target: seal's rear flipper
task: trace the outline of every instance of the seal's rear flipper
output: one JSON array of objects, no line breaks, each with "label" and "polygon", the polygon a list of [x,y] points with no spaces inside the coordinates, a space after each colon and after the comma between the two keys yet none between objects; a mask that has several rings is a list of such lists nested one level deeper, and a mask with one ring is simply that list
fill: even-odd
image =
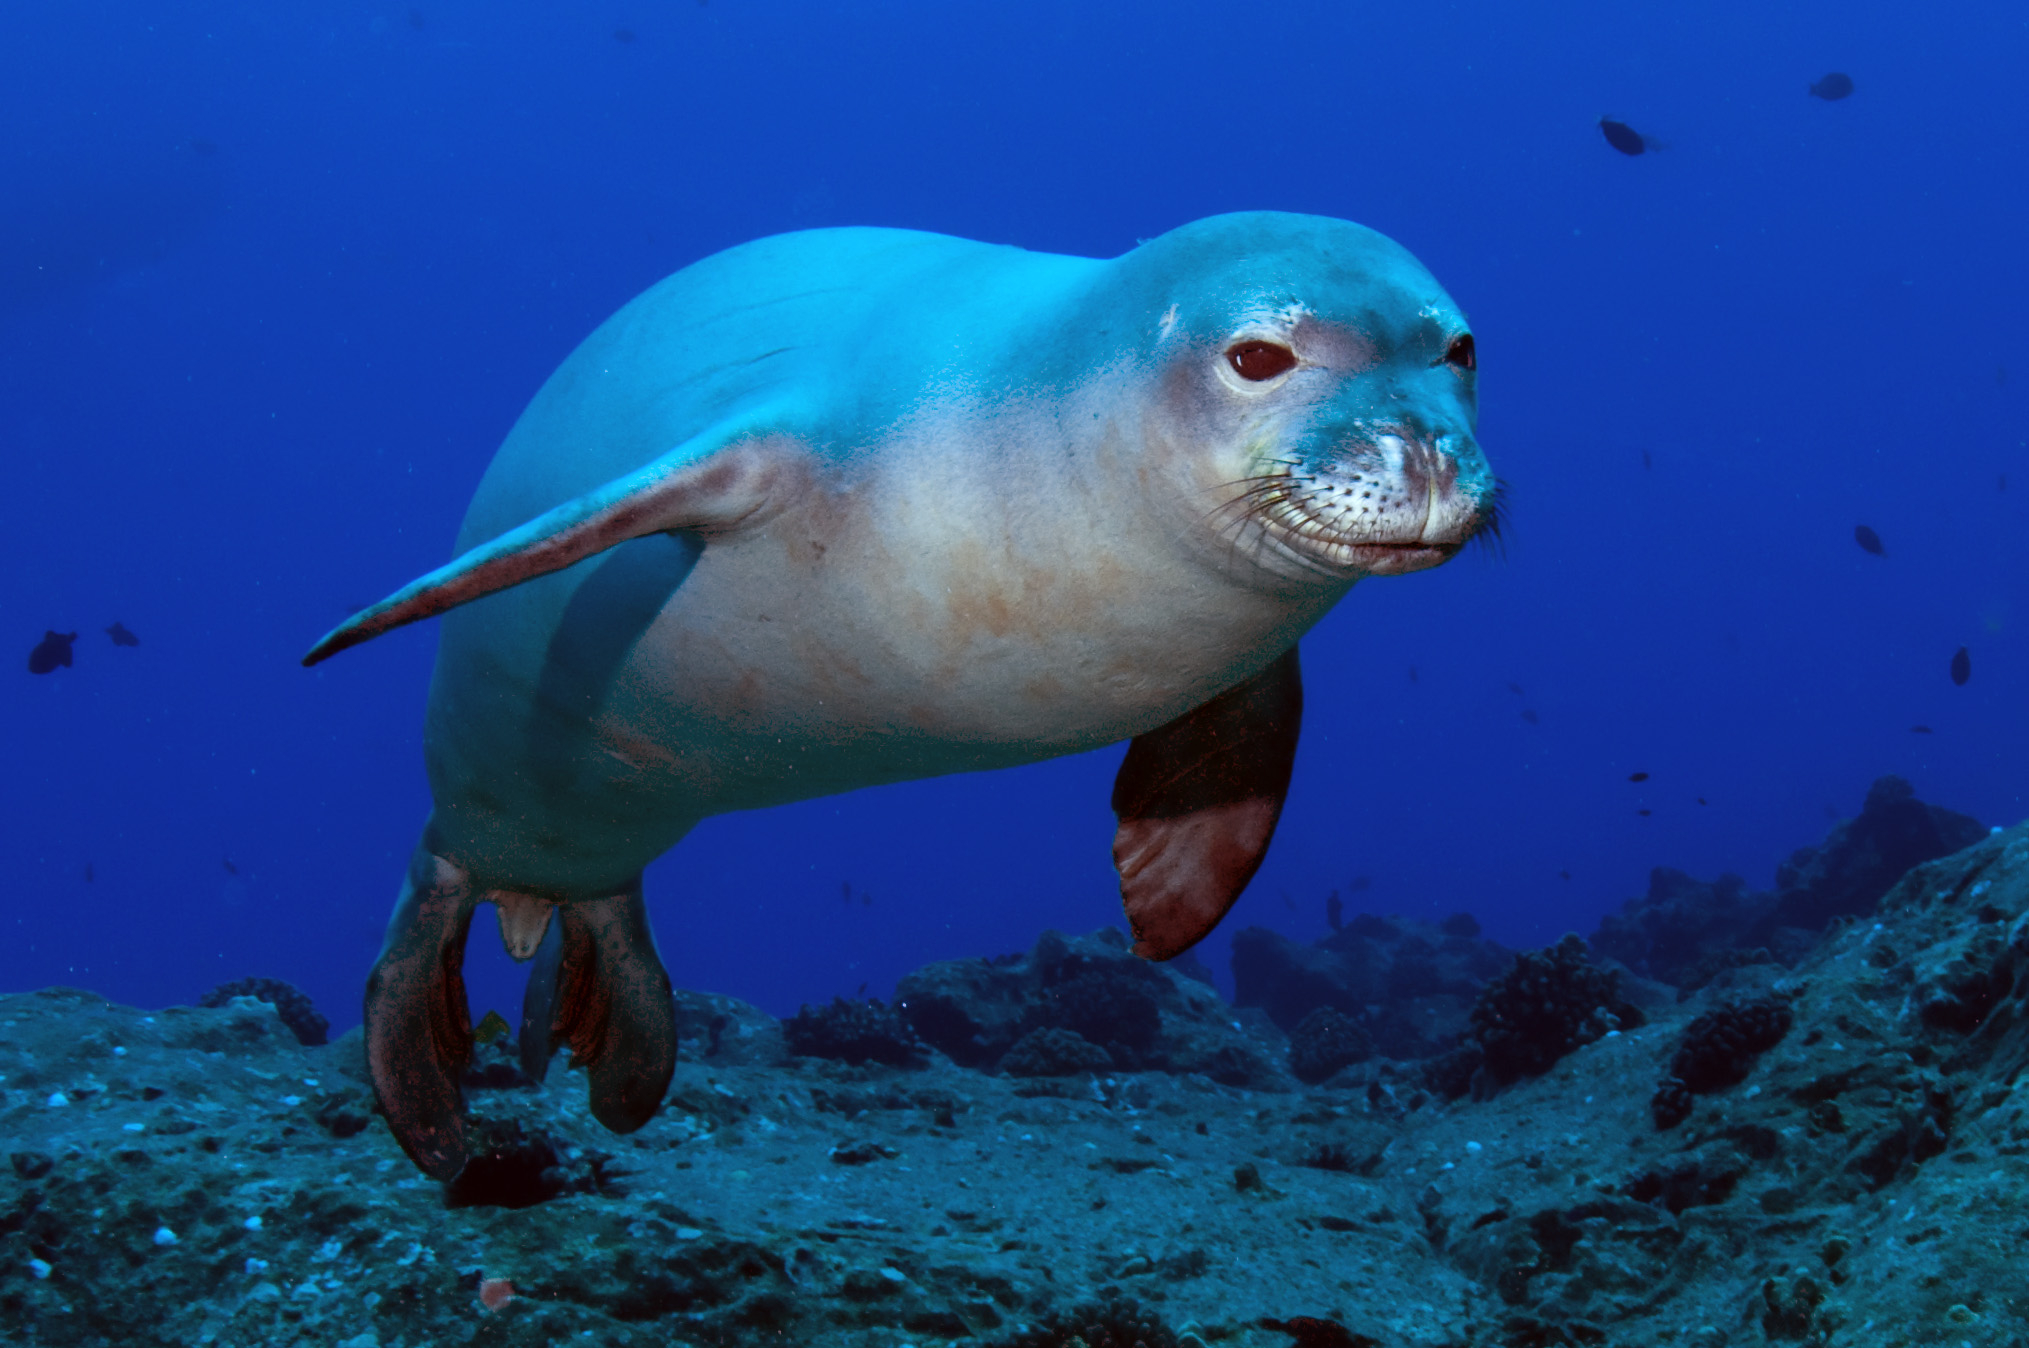
[{"label": "seal's rear flipper", "polygon": [[681,529],[719,538],[773,514],[783,459],[773,451],[777,443],[748,425],[720,427],[695,437],[638,470],[558,506],[472,550],[360,612],[325,636],[301,660],[306,667],[399,626],[437,615],[475,599],[561,569],[633,538]]},{"label": "seal's rear flipper", "polygon": [[376,1097],[393,1134],[408,1155],[431,1177],[449,1181],[463,1166],[466,1156],[461,1077],[472,1056],[473,1036],[462,973],[463,950],[474,906],[473,888],[464,870],[419,846],[388,927],[385,943],[366,984],[364,1031],[368,1063]]},{"label": "seal's rear flipper", "polygon": [[536,951],[524,992],[522,1015],[517,1037],[520,1064],[525,1075],[538,1084],[545,1080],[549,1062],[555,1051],[553,1028],[556,1015],[556,997],[564,947],[564,919],[558,918],[549,922]]},{"label": "seal's rear flipper", "polygon": [[562,904],[538,950],[525,997],[520,1035],[523,1069],[541,1081],[554,1045],[566,1045],[573,1051],[572,1066],[588,1069],[593,1116],[614,1132],[628,1133],[644,1125],[659,1107],[674,1072],[677,1039],[671,984],[656,951],[639,890],[613,897]]},{"label": "seal's rear flipper", "polygon": [[1261,672],[1167,725],[1133,739],[1116,779],[1111,805],[1119,819],[1113,853],[1137,955],[1160,960],[1172,958],[1201,940],[1224,916],[1260,866],[1270,841],[1291,779],[1301,719],[1302,690],[1296,648],[1292,648]]}]

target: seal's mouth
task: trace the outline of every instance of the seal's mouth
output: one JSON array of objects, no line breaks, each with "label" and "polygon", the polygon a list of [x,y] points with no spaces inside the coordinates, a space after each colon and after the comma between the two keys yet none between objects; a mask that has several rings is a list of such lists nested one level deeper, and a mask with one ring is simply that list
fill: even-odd
[{"label": "seal's mouth", "polygon": [[1501,523],[1500,485],[1476,480],[1462,482],[1457,456],[1401,436],[1385,434],[1322,469],[1293,460],[1277,460],[1246,481],[1234,502],[1234,542],[1252,544],[1262,562],[1340,578],[1402,574],[1434,567],[1452,558],[1472,539],[1497,542]]}]

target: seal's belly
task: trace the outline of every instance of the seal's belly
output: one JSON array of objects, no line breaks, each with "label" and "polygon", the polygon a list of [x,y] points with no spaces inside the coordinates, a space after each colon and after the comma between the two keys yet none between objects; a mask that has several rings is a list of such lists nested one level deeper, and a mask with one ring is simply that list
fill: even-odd
[{"label": "seal's belly", "polygon": [[1215,637],[1213,615],[1180,612],[1166,620],[1130,561],[1098,549],[1069,561],[1009,555],[1019,550],[975,540],[932,552],[861,547],[848,565],[834,553],[851,542],[814,545],[793,524],[707,552],[634,649],[590,728],[621,769],[661,782],[702,814],[762,806],[892,781],[1024,763],[1113,743],[1161,724],[1250,672],[1251,643]]}]

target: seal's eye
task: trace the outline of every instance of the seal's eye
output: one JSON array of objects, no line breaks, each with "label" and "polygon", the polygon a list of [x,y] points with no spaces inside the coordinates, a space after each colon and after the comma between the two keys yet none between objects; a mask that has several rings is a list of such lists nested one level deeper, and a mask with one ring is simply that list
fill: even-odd
[{"label": "seal's eye", "polygon": [[1445,356],[1446,362],[1462,370],[1476,370],[1476,354],[1474,338],[1468,333],[1454,338],[1448,346]]},{"label": "seal's eye", "polygon": [[1295,367],[1298,362],[1294,353],[1287,346],[1265,341],[1251,340],[1238,343],[1226,350],[1226,356],[1232,367],[1242,378],[1254,382],[1269,381]]}]

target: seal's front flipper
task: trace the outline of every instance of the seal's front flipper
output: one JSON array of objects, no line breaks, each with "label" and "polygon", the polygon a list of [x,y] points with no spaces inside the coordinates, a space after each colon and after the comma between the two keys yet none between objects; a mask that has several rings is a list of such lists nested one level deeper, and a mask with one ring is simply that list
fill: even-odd
[{"label": "seal's front flipper", "polygon": [[572,1066],[588,1070],[593,1115],[613,1132],[628,1133],[644,1125],[659,1107],[674,1072],[677,1039],[671,984],[655,949],[641,894],[638,890],[618,896],[562,904],[537,953],[525,998],[521,1040],[524,1071],[541,1080],[554,1044],[572,1049]]},{"label": "seal's front flipper", "polygon": [[450,1180],[466,1161],[461,1077],[472,1056],[473,1036],[462,973],[463,952],[475,901],[471,881],[462,869],[419,846],[389,924],[384,945],[366,984],[364,1034],[369,1069],[377,1100],[395,1138],[411,1158],[434,1179]]},{"label": "seal's front flipper", "polygon": [[710,541],[767,518],[780,503],[786,457],[778,452],[779,441],[746,425],[718,428],[685,442],[642,468],[561,505],[467,553],[360,612],[321,639],[301,660],[306,667],[394,628],[448,611],[464,603],[561,569],[628,540],[661,532],[694,531]]},{"label": "seal's front flipper", "polygon": [[1290,782],[1300,729],[1302,693],[1296,648],[1292,647],[1265,670],[1167,725],[1133,739],[1117,776],[1111,804],[1119,820],[1113,853],[1137,955],[1160,960],[1172,958],[1198,942],[1223,918],[1264,859]]}]

